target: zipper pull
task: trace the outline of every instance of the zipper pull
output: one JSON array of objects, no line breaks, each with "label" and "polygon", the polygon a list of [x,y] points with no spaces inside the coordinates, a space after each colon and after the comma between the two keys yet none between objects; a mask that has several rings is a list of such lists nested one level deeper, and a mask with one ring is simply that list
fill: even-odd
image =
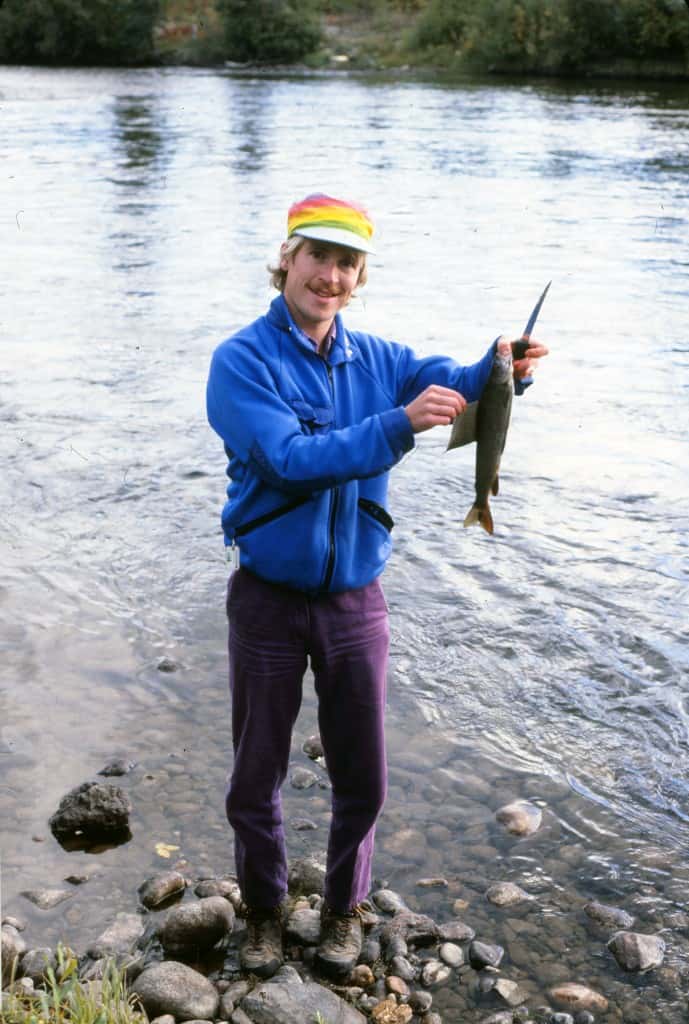
[{"label": "zipper pull", "polygon": [[226,560],[231,570],[235,571],[240,568],[240,550],[233,540],[230,546],[226,547]]}]

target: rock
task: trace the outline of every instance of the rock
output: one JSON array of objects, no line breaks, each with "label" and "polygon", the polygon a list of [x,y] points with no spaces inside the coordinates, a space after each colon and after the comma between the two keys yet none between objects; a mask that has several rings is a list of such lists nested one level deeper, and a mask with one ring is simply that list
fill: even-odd
[{"label": "rock", "polygon": [[409,996],[410,992],[408,985],[403,979],[391,974],[385,979],[386,989],[389,993],[398,997],[399,998],[404,998]]},{"label": "rock", "polygon": [[393,997],[378,1003],[371,1012],[371,1020],[378,1024],[407,1024],[413,1016],[413,1012],[410,1006],[406,1005],[398,1005]]},{"label": "rock", "polygon": [[178,663],[166,656],[159,661],[157,667],[158,671],[166,673],[172,673],[177,671],[179,667]]},{"label": "rock", "polygon": [[153,1019],[149,1024],[175,1024],[175,1018],[170,1014],[164,1014]]},{"label": "rock", "polygon": [[211,948],[232,931],[234,923],[234,910],[230,903],[221,896],[212,896],[201,899],[196,902],[183,904],[172,909],[158,931],[158,936],[166,953],[177,953],[187,950],[207,950]]},{"label": "rock", "polygon": [[626,931],[618,931],[607,944],[607,948],[611,950],[619,966],[627,972],[645,972],[659,966],[663,961],[666,947],[663,939],[656,935],[648,935]]},{"label": "rock", "polygon": [[119,777],[130,773],[136,767],[137,762],[129,760],[125,758],[116,758],[104,766],[97,774],[107,777]]},{"label": "rock", "polygon": [[235,1009],[236,1005],[250,990],[250,984],[244,978],[229,985],[225,991],[221,996],[219,1014],[221,1020],[229,1020]]},{"label": "rock", "polygon": [[371,937],[365,937],[362,946],[360,957],[360,962],[370,965],[374,964],[381,956],[381,949],[379,941],[375,938]]},{"label": "rock", "polygon": [[313,893],[323,894],[325,878],[325,864],[318,858],[314,856],[298,859],[293,862],[289,870],[288,881],[288,888],[290,893],[295,894],[303,893],[309,895]]},{"label": "rock", "polygon": [[194,889],[194,893],[197,897],[202,898],[213,896],[221,896],[229,900],[233,905],[236,910],[237,906],[235,900],[241,901],[241,896],[237,880],[231,876],[223,876],[225,877],[199,879]]},{"label": "rock", "polygon": [[317,1013],[329,1024],[365,1024],[365,1017],[331,990],[314,982],[302,982],[296,971],[289,967],[282,967],[271,979],[257,986],[241,1000],[240,1009],[249,1020],[266,1024],[300,1024],[317,1019]]},{"label": "rock", "polygon": [[558,1012],[552,1014],[548,1019],[548,1024],[574,1024],[574,1019],[571,1014],[564,1012]]},{"label": "rock", "polygon": [[542,812],[538,807],[524,800],[517,800],[500,808],[495,815],[497,821],[505,826],[511,834],[526,836],[533,834],[539,829],[542,819]]},{"label": "rock", "polygon": [[447,888],[449,884],[447,880],[443,877],[430,877],[418,879],[416,883],[417,886],[425,888]]},{"label": "rock", "polygon": [[291,776],[291,784],[293,788],[301,790],[310,788],[317,784],[318,780],[318,776],[313,772],[306,768],[299,767],[294,770]]},{"label": "rock", "polygon": [[285,926],[286,935],[288,939],[301,945],[317,945],[320,940],[321,916],[319,910],[305,909],[295,909],[289,917]]},{"label": "rock", "polygon": [[475,938],[475,931],[471,927],[460,921],[449,922],[439,925],[438,930],[438,935],[440,940],[446,942],[457,942],[470,941]]},{"label": "rock", "polygon": [[457,968],[464,963],[464,953],[460,947],[452,943],[446,942],[441,945],[439,951],[439,956],[442,961],[450,967]]},{"label": "rock", "polygon": [[418,990],[412,992],[409,998],[408,1004],[414,1012],[420,1015],[428,1013],[431,1007],[433,998],[431,993],[426,991]]},{"label": "rock", "polygon": [[290,821],[290,825],[294,830],[299,832],[304,831],[310,831],[319,829],[317,823],[310,819],[306,818],[295,818]]},{"label": "rock", "polygon": [[8,925],[13,928],[18,932],[23,932],[26,928],[26,922],[22,919],[12,915],[2,917],[1,925]]},{"label": "rock", "polygon": [[438,936],[438,927],[429,916],[415,913],[409,910],[399,910],[392,919],[381,928],[380,938],[383,946],[389,946],[392,939],[401,938],[410,945],[429,945],[435,942]]},{"label": "rock", "polygon": [[21,969],[23,975],[32,979],[35,985],[40,985],[43,981],[48,968],[56,969],[56,960],[53,951],[50,947],[38,947],[40,948],[31,949],[26,952],[22,959]]},{"label": "rock", "polygon": [[603,927],[613,929],[631,929],[634,923],[634,918],[625,911],[615,907],[605,905],[595,901],[591,901],[584,906],[584,910],[588,917]]},{"label": "rock", "polygon": [[172,896],[183,893],[186,885],[185,877],[176,871],[168,871],[157,874],[146,880],[139,886],[138,893],[142,904],[149,909],[156,907]]},{"label": "rock", "polygon": [[402,897],[393,891],[388,889],[380,889],[373,893],[371,898],[377,907],[385,913],[394,914],[398,911],[408,909]]},{"label": "rock", "polygon": [[504,949],[497,945],[492,945],[476,941],[472,941],[469,947],[468,956],[469,962],[474,969],[481,970],[486,967],[491,967],[498,968],[504,955]]},{"label": "rock", "polygon": [[210,981],[200,973],[185,965],[174,961],[165,961],[148,966],[131,985],[130,991],[139,998],[145,1009],[149,1019],[164,1014],[170,1014],[180,1021],[199,1019],[211,1020],[215,1018],[219,1003],[219,995]]},{"label": "rock", "polygon": [[529,899],[529,895],[520,887],[514,883],[506,882],[501,882],[490,886],[486,893],[486,898],[495,905],[501,907],[510,907]]},{"label": "rock", "polygon": [[2,930],[10,939],[14,947],[16,954],[21,957],[24,955],[28,947],[26,942],[17,929],[10,924],[5,923],[2,927]]},{"label": "rock", "polygon": [[118,787],[108,783],[86,782],[72,790],[62,798],[57,810],[49,820],[50,827],[57,840],[64,840],[79,834],[88,839],[99,839],[125,836],[129,831],[129,818],[131,811],[131,806],[125,793]]},{"label": "rock", "polygon": [[587,1011],[582,1011],[577,1013],[574,1019],[574,1024],[595,1024],[595,1017],[591,1012]]},{"label": "rock", "polygon": [[366,964],[359,964],[351,971],[350,979],[353,985],[366,989],[375,983],[375,977],[370,967]]},{"label": "rock", "polygon": [[451,969],[446,965],[436,960],[431,960],[426,963],[423,968],[421,974],[421,983],[428,988],[437,988],[448,982],[451,976]]},{"label": "rock", "polygon": [[554,1004],[566,1010],[576,1012],[584,1010],[590,1010],[596,1012],[605,1012],[608,1007],[608,1001],[603,995],[584,985],[577,983],[565,983],[552,987],[548,992],[548,996]]},{"label": "rock", "polygon": [[319,735],[313,735],[307,739],[302,746],[303,751],[311,760],[316,760],[324,756],[323,746]]},{"label": "rock", "polygon": [[406,957],[400,955],[395,955],[390,962],[390,969],[393,974],[408,982],[413,981],[416,975],[416,970]]},{"label": "rock", "polygon": [[509,1007],[516,1007],[525,1002],[527,995],[516,982],[505,978],[498,978],[493,989]]},{"label": "rock", "polygon": [[145,932],[145,922],[138,914],[119,913],[112,924],[89,946],[87,953],[94,960],[104,957],[111,957],[120,955],[130,952]]},{"label": "rock", "polygon": [[481,1024],[513,1024],[514,1018],[512,1011],[501,1011],[492,1015],[486,1019],[482,1020]]},{"label": "rock", "polygon": [[46,910],[51,909],[63,902],[72,898],[74,894],[66,890],[54,889],[41,889],[39,890],[26,890],[21,892],[21,895],[36,905],[39,909]]}]

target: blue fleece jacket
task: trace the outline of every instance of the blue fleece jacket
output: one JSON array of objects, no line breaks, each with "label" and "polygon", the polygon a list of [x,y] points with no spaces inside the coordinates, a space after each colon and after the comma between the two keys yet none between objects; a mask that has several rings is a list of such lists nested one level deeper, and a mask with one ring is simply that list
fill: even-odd
[{"label": "blue fleece jacket", "polygon": [[390,554],[392,521],[386,506],[388,472],[414,445],[414,435],[404,408],[431,383],[454,388],[470,402],[478,400],[492,368],[495,344],[476,365],[464,367],[441,355],[418,359],[410,348],[360,332],[345,331],[340,315],[336,316],[336,334],[327,357],[323,358],[293,321],[282,294],[273,301],[267,314],[221,343],[213,355],[207,389],[207,409],[210,424],[224,441],[230,481],[221,521],[226,544],[239,546],[242,565],[261,578],[310,593],[335,592],[364,586],[381,573]]}]

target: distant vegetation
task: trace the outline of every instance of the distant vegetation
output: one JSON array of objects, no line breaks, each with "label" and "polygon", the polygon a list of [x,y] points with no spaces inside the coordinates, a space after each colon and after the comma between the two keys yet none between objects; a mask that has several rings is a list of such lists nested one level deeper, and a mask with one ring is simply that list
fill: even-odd
[{"label": "distant vegetation", "polygon": [[131,64],[157,62],[221,63],[226,60],[271,65],[306,61],[310,66],[391,67],[403,65],[473,71],[504,71],[560,74],[611,70],[623,63],[633,72],[655,67],[689,75],[689,10],[685,0],[87,0],[0,0],[0,60],[29,62]]}]

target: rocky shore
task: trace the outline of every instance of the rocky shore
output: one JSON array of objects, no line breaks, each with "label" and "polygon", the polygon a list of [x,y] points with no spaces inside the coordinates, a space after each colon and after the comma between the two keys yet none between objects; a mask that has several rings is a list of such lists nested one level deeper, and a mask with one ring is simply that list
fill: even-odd
[{"label": "rocky shore", "polygon": [[[320,933],[320,914],[325,869],[322,856],[316,854],[292,862],[285,916],[285,965],[268,982],[241,975],[237,953],[245,931],[239,888],[233,875],[193,878],[181,870],[166,870],[144,879],[136,890],[136,906],[115,916],[110,926],[84,950],[77,953],[82,981],[97,984],[113,959],[150,1019],[162,1024],[193,1021],[269,1024],[351,1024],[369,1019],[378,1024],[431,1024],[469,1022],[480,1024],[582,1024],[654,1021],[653,1008],[640,999],[632,980],[654,972],[668,997],[681,998],[686,982],[682,970],[665,961],[669,936],[638,929],[634,917],[623,908],[591,900],[582,908],[588,927],[603,945],[607,963],[590,968],[596,979],[606,967],[611,977],[605,991],[577,973],[553,970],[549,986],[537,981],[529,968],[540,942],[533,914],[540,896],[508,880],[493,882],[485,888],[484,901],[506,918],[502,946],[467,918],[467,902],[453,897],[448,879],[438,876],[418,877],[416,890],[442,896],[432,917],[413,908],[413,900],[379,882],[362,908],[366,936],[359,963],[341,985],[318,976],[312,964]],[[130,804],[128,794],[109,781],[86,782],[65,796],[49,824],[59,842],[86,844],[99,838],[128,837]],[[24,994],[43,984],[46,967],[56,965],[55,949],[30,944],[21,916],[8,916],[2,922],[2,984]],[[511,836],[537,839],[544,818],[541,806],[522,798],[500,806],[494,815],[497,826]],[[22,895],[37,907],[49,909],[70,898],[69,888],[27,890]],[[134,765],[124,760],[102,769],[105,777],[128,773]],[[314,761],[320,757],[318,737],[310,737],[303,750]],[[309,786],[308,768],[300,768],[291,777],[294,787]]]}]

